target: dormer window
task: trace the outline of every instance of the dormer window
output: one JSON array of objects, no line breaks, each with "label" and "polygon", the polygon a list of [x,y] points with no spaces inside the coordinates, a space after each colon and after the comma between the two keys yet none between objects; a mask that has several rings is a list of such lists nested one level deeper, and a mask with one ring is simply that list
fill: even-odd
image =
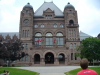
[{"label": "dormer window", "polygon": [[72,13],[72,10],[69,10],[69,13]]},{"label": "dormer window", "polygon": [[30,13],[28,12],[30,11],[26,10],[26,14]]},{"label": "dormer window", "polygon": [[46,15],[46,19],[52,19],[52,15]]}]

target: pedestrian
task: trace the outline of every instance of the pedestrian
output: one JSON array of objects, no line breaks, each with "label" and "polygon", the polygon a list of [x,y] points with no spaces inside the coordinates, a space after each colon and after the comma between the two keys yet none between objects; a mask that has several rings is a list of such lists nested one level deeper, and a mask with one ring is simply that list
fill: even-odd
[{"label": "pedestrian", "polygon": [[76,74],[79,75],[98,75],[96,71],[89,69],[88,68],[88,63],[89,63],[87,59],[85,58],[84,58],[80,61],[80,65],[82,69],[81,71]]}]

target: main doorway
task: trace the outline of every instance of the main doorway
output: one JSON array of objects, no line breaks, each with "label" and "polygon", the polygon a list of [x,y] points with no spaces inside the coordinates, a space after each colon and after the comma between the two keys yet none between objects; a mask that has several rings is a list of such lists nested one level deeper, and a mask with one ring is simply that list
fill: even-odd
[{"label": "main doorway", "polygon": [[54,57],[53,53],[49,52],[47,54],[46,52],[45,59],[45,64],[54,64]]}]

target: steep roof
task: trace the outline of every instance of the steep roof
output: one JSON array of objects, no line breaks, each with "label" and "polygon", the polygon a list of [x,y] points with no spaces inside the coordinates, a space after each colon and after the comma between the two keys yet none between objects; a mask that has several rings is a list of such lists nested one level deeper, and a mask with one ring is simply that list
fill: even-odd
[{"label": "steep roof", "polygon": [[80,41],[81,41],[86,38],[92,37],[94,36],[91,36],[81,31],[80,30],[79,36],[80,34]]},{"label": "steep roof", "polygon": [[47,10],[49,8],[53,11],[55,12],[55,16],[64,16],[62,11],[52,2],[44,2],[35,12],[34,16],[42,16],[43,15],[43,11]]},{"label": "steep roof", "polygon": [[5,39],[8,34],[11,38],[15,35],[19,38],[19,32],[4,32],[0,33],[0,35],[2,35]]}]

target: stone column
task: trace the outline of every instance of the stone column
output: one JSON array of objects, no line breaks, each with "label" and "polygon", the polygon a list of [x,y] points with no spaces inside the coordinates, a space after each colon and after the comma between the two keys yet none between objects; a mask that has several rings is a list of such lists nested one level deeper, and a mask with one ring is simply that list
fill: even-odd
[{"label": "stone column", "polygon": [[54,58],[54,65],[59,65],[59,63],[58,58]]},{"label": "stone column", "polygon": [[45,64],[44,58],[41,58],[40,64],[44,66]]},{"label": "stone column", "polygon": [[66,57],[65,60],[65,65],[67,65],[68,61]]}]

